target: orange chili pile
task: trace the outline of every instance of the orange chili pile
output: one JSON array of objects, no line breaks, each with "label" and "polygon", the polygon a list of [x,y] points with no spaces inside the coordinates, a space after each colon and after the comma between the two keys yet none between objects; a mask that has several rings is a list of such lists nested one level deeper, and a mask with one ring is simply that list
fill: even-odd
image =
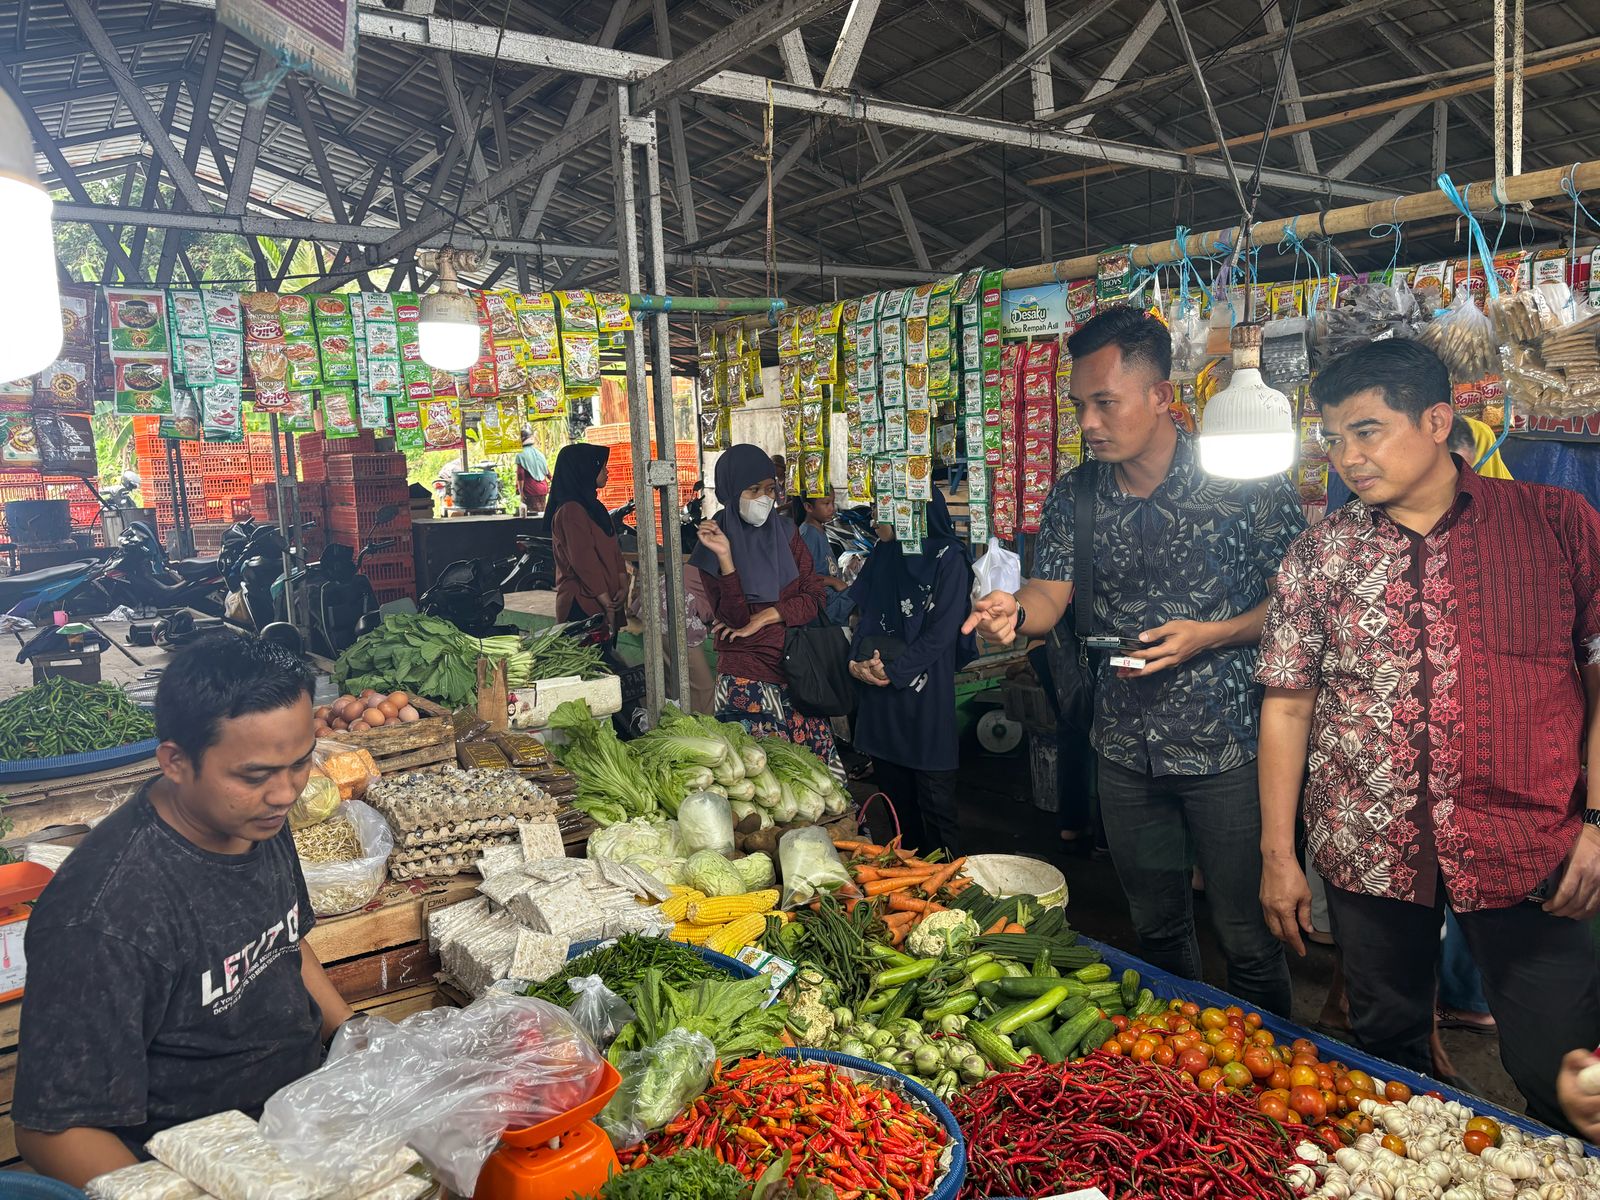
[{"label": "orange chili pile", "polygon": [[793,1152],[785,1177],[790,1184],[802,1175],[832,1185],[841,1200],[922,1200],[932,1192],[947,1134],[939,1122],[891,1089],[856,1082],[830,1064],[757,1056],[718,1069],[705,1093],[676,1120],[649,1138],[631,1167],[693,1147],[704,1147],[754,1181],[787,1151]]},{"label": "orange chili pile", "polygon": [[1243,1099],[1224,1090],[1201,1091],[1189,1075],[1149,1063],[1097,1053],[1084,1060],[1051,1066],[1036,1056],[1017,1070],[996,1074],[958,1094],[950,1105],[966,1140],[968,1166],[962,1197],[1033,1196],[1096,1186],[1111,1200],[1293,1200],[1283,1173],[1294,1157],[1285,1131]]}]

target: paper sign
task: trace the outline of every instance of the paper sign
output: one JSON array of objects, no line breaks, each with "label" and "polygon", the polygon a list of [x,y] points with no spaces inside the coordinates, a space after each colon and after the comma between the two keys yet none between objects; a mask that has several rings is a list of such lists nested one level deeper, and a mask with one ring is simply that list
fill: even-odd
[{"label": "paper sign", "polygon": [[1002,294],[1002,328],[1006,337],[1058,335],[1068,330],[1067,286],[1064,282],[1029,288],[1005,290]]}]

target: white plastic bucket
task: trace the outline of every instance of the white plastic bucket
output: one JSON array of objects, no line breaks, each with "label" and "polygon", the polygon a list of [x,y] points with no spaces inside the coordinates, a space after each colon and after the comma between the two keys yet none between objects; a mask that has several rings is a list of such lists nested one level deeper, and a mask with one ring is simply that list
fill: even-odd
[{"label": "white plastic bucket", "polygon": [[1046,862],[1018,855],[994,854],[969,855],[963,872],[990,893],[1000,897],[1022,894],[1036,895],[1045,907],[1065,907],[1067,900],[1067,885],[1063,873]]}]

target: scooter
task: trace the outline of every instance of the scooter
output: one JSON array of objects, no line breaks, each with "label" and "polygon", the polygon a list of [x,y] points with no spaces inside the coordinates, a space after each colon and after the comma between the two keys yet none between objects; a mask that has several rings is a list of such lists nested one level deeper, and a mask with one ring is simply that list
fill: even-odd
[{"label": "scooter", "polygon": [[216,558],[169,560],[149,524],[132,521],[118,539],[118,547],[106,560],[81,560],[33,572],[21,573],[0,579],[0,606],[10,614],[31,620],[48,611],[63,610],[71,615],[94,616],[123,606],[137,609],[191,607],[210,615],[222,615],[223,577]]},{"label": "scooter", "polygon": [[482,638],[519,630],[498,628],[498,620],[504,609],[503,599],[505,567],[482,559],[457,561],[447,565],[435,581],[418,599],[418,611],[450,622],[470,636]]}]

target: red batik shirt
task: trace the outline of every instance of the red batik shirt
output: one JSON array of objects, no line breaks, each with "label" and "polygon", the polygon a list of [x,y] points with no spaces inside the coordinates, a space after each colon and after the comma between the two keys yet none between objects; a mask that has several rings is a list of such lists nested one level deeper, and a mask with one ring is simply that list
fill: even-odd
[{"label": "red batik shirt", "polygon": [[1586,707],[1576,663],[1600,663],[1600,518],[1581,496],[1563,489],[1480,477],[1462,465],[1456,502],[1425,538],[1398,526],[1380,509],[1352,500],[1294,541],[1274,583],[1256,678],[1269,687],[1317,691],[1304,796],[1309,843],[1317,869],[1329,883],[1346,891],[1433,905],[1441,875],[1452,907],[1460,912],[1518,904],[1563,861],[1580,832],[1580,758]]}]

